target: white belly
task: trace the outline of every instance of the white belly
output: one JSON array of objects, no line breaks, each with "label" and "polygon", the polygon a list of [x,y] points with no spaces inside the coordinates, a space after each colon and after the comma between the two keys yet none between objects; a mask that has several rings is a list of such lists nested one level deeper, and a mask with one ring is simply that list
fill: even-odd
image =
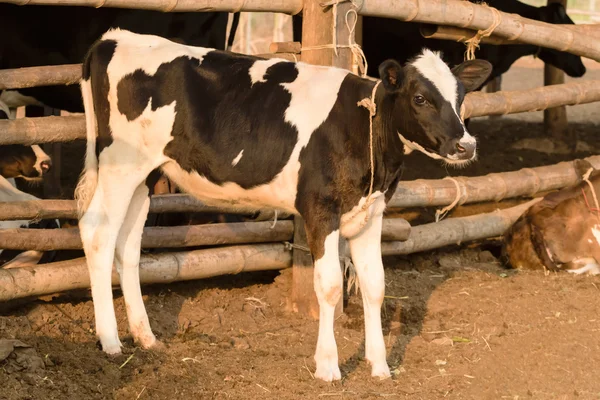
[{"label": "white belly", "polygon": [[246,210],[274,209],[293,214],[297,214],[295,203],[297,191],[298,173],[300,165],[297,161],[288,163],[283,170],[269,183],[249,189],[245,189],[235,183],[228,182],[218,186],[196,172],[190,173],[184,170],[175,161],[171,161],[166,163],[161,167],[164,173],[185,192],[190,194],[208,205],[217,206],[223,205]]}]

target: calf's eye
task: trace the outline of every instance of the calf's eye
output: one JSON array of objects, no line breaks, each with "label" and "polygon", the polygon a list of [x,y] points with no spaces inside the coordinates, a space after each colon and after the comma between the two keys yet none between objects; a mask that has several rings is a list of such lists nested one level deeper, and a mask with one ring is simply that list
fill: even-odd
[{"label": "calf's eye", "polygon": [[426,99],[421,95],[416,95],[414,98],[414,100],[415,104],[420,105],[422,105],[426,103]]}]

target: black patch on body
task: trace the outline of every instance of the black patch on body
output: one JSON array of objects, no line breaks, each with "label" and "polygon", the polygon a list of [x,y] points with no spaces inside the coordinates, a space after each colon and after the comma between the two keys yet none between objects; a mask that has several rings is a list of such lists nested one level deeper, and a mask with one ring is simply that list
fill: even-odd
[{"label": "black patch on body", "polygon": [[[219,51],[212,51],[205,55],[201,63],[197,59],[183,56],[161,65],[152,77],[139,69],[121,79],[117,87],[119,111],[130,120],[138,118],[151,100],[152,111],[176,101],[176,116],[172,132],[174,138],[165,149],[165,155],[173,159],[187,172],[195,171],[216,184],[235,182],[246,190],[270,182],[285,166],[297,141],[297,129],[285,121],[285,112],[290,105],[291,94],[279,84],[294,81],[298,75],[295,64],[287,62],[278,63],[268,68],[264,76],[265,82],[251,83],[249,70],[257,59],[241,55],[233,55]],[[243,149],[243,156],[235,166],[230,165]]]},{"label": "black patch on body", "polygon": [[89,80],[93,76],[94,78],[91,85],[93,96],[94,111],[97,119],[97,128],[98,132],[96,148],[96,156],[98,157],[102,150],[107,147],[112,143],[112,138],[109,125],[110,111],[110,106],[108,98],[109,88],[107,69],[117,47],[117,43],[113,40],[98,41],[92,48],[85,58],[82,69],[82,75],[84,80]]},{"label": "black patch on body", "polygon": [[[339,217],[348,212],[357,205],[361,198],[367,196],[371,178],[369,140],[369,114],[366,109],[357,106],[357,99],[370,97],[374,82],[367,82],[349,73],[342,83],[335,103],[327,119],[313,134],[307,145],[300,153],[300,166],[296,207],[307,223],[307,235],[315,260],[323,256],[322,242],[331,231],[339,228]],[[392,126],[386,125],[391,121],[390,108],[394,105],[379,102],[377,114],[373,122],[374,139],[373,151],[375,166],[374,186],[373,191],[389,191],[386,195],[386,201],[390,199],[399,182],[403,156],[403,148]],[[329,219],[334,215],[338,215],[333,224]],[[384,89],[380,85],[379,92]]]}]

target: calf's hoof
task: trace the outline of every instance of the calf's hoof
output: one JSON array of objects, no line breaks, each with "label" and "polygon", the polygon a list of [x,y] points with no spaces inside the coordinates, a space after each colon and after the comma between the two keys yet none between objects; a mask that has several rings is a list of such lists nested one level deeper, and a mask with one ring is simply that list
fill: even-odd
[{"label": "calf's hoof", "polygon": [[330,382],[341,379],[341,373],[337,362],[325,361],[323,362],[317,363],[317,369],[315,373],[315,377],[322,380],[326,382]]},{"label": "calf's hoof", "polygon": [[391,375],[387,362],[381,362],[379,363],[372,363],[372,377],[377,377],[381,380],[385,379],[390,378]]},{"label": "calf's hoof", "polygon": [[100,340],[100,347],[104,353],[108,354],[109,355],[118,355],[122,353],[121,349],[122,345],[118,339],[117,339],[116,343],[114,340],[108,341],[104,341]]}]

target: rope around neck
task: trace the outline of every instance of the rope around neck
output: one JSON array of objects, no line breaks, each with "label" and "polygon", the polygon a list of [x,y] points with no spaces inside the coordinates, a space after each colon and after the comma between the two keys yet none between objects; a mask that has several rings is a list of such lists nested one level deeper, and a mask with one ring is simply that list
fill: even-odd
[{"label": "rope around neck", "polygon": [[372,90],[371,97],[363,99],[357,103],[358,106],[366,108],[369,112],[369,144],[370,166],[371,174],[369,191],[363,208],[365,208],[365,205],[370,202],[373,191],[374,181],[374,157],[373,134],[373,119],[376,114],[376,108],[375,97],[377,89],[381,82],[379,79],[374,86]]}]

